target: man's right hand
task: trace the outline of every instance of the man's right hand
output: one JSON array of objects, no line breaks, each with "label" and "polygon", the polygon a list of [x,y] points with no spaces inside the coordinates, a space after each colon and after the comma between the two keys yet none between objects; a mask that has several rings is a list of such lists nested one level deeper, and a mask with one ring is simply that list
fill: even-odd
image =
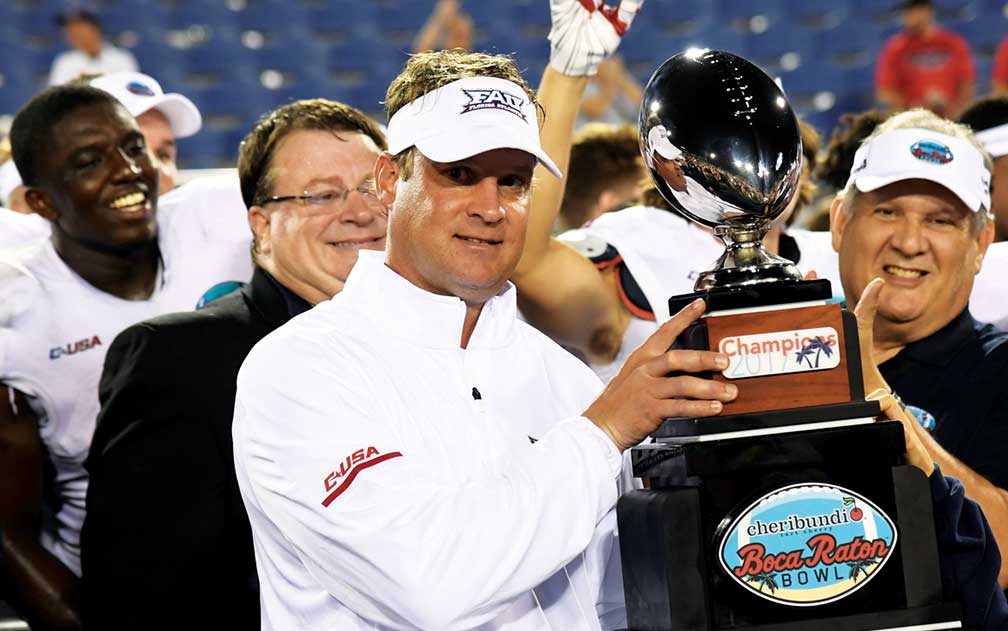
[{"label": "man's right hand", "polygon": [[718,371],[728,367],[728,356],[717,352],[690,350],[668,350],[680,334],[704,312],[705,303],[697,299],[665,323],[643,344],[631,354],[617,375],[583,415],[607,433],[621,451],[637,445],[668,417],[696,418],[716,415],[722,411],[722,403],[733,400],[737,395],[737,386],[691,376],[668,376],[668,373]]}]

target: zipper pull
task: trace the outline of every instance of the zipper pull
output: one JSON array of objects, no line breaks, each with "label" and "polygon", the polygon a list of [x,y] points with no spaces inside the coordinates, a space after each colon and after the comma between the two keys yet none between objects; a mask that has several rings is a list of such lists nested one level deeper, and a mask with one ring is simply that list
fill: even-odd
[{"label": "zipper pull", "polygon": [[474,386],[471,391],[472,397],[475,400],[481,400],[482,398],[481,394],[475,386]]}]

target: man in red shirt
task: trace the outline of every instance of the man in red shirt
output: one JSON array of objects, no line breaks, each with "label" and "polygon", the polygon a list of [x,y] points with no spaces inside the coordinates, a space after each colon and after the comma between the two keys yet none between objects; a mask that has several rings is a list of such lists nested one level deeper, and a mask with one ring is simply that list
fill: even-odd
[{"label": "man in red shirt", "polygon": [[919,106],[927,108],[942,116],[954,119],[972,97],[974,86],[974,65],[968,43],[961,37],[941,27],[935,21],[931,0],[907,0],[903,5],[904,30],[890,38],[883,48],[877,64],[875,81],[878,101],[894,109],[906,109]]}]

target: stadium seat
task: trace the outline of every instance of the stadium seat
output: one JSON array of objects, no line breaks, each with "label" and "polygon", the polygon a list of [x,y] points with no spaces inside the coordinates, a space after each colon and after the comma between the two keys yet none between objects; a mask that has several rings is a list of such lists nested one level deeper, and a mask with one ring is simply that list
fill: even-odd
[{"label": "stadium seat", "polygon": [[313,5],[306,12],[307,23],[316,38],[323,42],[329,43],[344,38],[348,35],[363,30],[373,31],[377,30],[377,10],[375,2],[363,2],[341,0],[320,6]]},{"label": "stadium seat", "polygon": [[985,15],[960,26],[957,32],[967,39],[976,57],[989,56],[993,55],[1001,41],[1008,36],[1008,19],[999,13]]},{"label": "stadium seat", "polygon": [[809,61],[813,56],[813,47],[807,32],[784,21],[780,21],[763,33],[752,33],[747,36],[745,46],[748,58],[769,73],[773,75],[785,70],[793,69],[802,63]]},{"label": "stadium seat", "polygon": [[892,26],[898,26],[900,18],[899,3],[891,0],[849,0],[850,4],[849,17],[853,26],[866,20],[871,23]]},{"label": "stadium seat", "polygon": [[817,32],[816,47],[818,54],[822,59],[840,66],[860,66],[873,65],[881,48],[888,37],[890,29],[882,25],[850,23],[836,28]]},{"label": "stadium seat", "polygon": [[32,96],[45,87],[45,83],[6,74],[0,71],[0,115],[14,115]]},{"label": "stadium seat", "polygon": [[205,168],[216,168],[234,166],[237,155],[239,143],[248,130],[241,128],[237,128],[229,130],[215,130],[204,127],[200,132],[192,136],[178,140],[179,150],[179,166],[184,169]]},{"label": "stadium seat", "polygon": [[746,35],[726,25],[713,24],[709,27],[695,34],[683,39],[680,50],[694,46],[722,50],[745,57],[747,54]]},{"label": "stadium seat", "polygon": [[990,90],[992,81],[993,64],[993,60],[987,56],[983,58],[977,58],[975,64],[975,93],[980,95],[984,94]]},{"label": "stadium seat", "polygon": [[282,34],[294,31],[299,32],[308,26],[310,12],[305,6],[297,2],[281,2],[277,0],[250,0],[245,8],[234,13],[234,25],[241,30],[254,30],[264,32],[276,32]]},{"label": "stadium seat", "polygon": [[799,2],[789,3],[786,11],[782,14],[783,22],[792,24],[801,28],[813,30],[829,29],[836,27],[849,18],[850,5],[844,0],[803,0]]},{"label": "stadium seat", "polygon": [[[779,20],[784,10],[784,3],[780,0],[763,0],[756,2],[749,0],[718,0],[717,4],[718,12],[718,22],[724,24],[729,23],[737,28],[741,27],[745,30],[753,30],[762,31]],[[761,20],[764,28],[754,28],[760,23],[756,20]]]},{"label": "stadium seat", "polygon": [[649,4],[645,10],[647,14],[646,19],[655,23],[677,35],[687,35],[706,28],[714,21],[715,9],[711,0],[680,0],[667,2],[657,2]]}]

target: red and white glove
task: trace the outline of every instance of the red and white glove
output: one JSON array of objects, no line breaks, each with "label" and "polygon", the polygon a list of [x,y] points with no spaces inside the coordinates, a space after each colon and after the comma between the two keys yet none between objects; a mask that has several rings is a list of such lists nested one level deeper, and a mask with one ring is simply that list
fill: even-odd
[{"label": "red and white glove", "polygon": [[570,76],[594,75],[600,63],[614,53],[623,35],[632,22],[644,0],[620,0],[615,7],[606,6],[603,0],[551,0],[552,27],[548,37],[551,44],[550,64],[555,70]]}]

